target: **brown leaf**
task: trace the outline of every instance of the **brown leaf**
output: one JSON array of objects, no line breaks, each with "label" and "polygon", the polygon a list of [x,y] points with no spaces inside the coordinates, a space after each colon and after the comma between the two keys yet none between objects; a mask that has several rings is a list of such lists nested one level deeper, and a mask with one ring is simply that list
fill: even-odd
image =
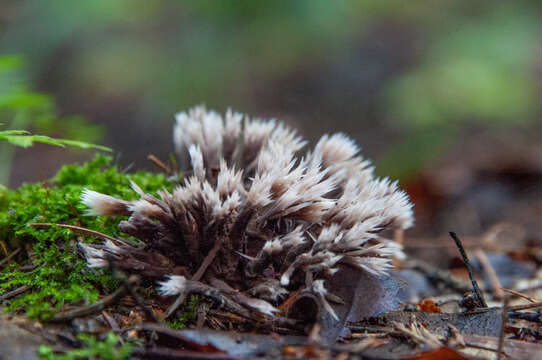
[{"label": "brown leaf", "polygon": [[425,299],[418,303],[417,306],[418,310],[422,312],[435,313],[440,313],[442,312],[440,308],[433,300],[429,299]]},{"label": "brown leaf", "polygon": [[407,356],[402,358],[404,360],[471,360],[471,358],[466,356],[451,348],[447,347],[441,347],[441,348],[434,350],[426,352],[422,352],[411,356]]}]

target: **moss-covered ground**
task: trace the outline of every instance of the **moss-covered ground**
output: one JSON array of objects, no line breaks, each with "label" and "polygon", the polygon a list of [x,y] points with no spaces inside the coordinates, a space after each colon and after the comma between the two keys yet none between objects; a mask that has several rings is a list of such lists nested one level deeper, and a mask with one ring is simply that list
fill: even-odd
[{"label": "moss-covered ground", "polygon": [[[68,304],[92,303],[97,300],[100,294],[110,294],[117,286],[117,281],[109,271],[88,269],[77,248],[77,243],[82,237],[68,229],[55,226],[45,229],[34,228],[29,224],[36,223],[67,224],[95,230],[111,236],[123,237],[116,228],[120,218],[113,219],[104,217],[85,216],[85,207],[79,202],[83,189],[87,188],[124,199],[134,199],[138,195],[130,188],[130,180],[134,181],[146,192],[152,193],[162,189],[170,189],[172,185],[163,174],[144,172],[129,174],[122,172],[118,167],[113,165],[111,157],[99,155],[92,160],[82,165],[68,165],[63,167],[52,180],[42,183],[26,184],[15,190],[0,188],[0,241],[2,246],[0,260],[5,259],[6,253],[19,252],[9,262],[4,260],[0,273],[0,295],[24,286],[29,289],[23,294],[11,299],[6,306],[7,310],[23,313],[27,316],[44,320],[49,318]],[[97,241],[87,236],[83,241]]]}]

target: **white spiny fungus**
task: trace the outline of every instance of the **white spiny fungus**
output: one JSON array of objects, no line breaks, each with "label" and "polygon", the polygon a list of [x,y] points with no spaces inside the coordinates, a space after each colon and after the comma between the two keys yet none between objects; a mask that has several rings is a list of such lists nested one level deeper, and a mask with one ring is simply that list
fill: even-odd
[{"label": "white spiny fungus", "polygon": [[135,183],[131,186],[141,197],[135,201],[124,201],[89,190],[83,191],[82,202],[89,208],[86,214],[103,216],[130,215],[129,219],[120,223],[120,230],[140,239],[145,245],[141,247],[108,242],[103,245],[80,245],[91,267],[114,266],[128,272],[135,272],[161,279],[159,291],[164,295],[181,295],[193,289],[196,283],[207,286],[218,281],[239,304],[271,316],[288,295],[299,290],[310,291],[320,298],[324,307],[333,317],[337,316],[326,299],[331,296],[324,286],[324,281],[334,276],[342,266],[353,266],[374,275],[386,274],[391,268],[393,257],[402,255],[400,245],[381,236],[383,229],[408,229],[413,223],[412,204],[396,182],[375,178],[370,162],[360,156],[358,146],[344,134],[324,135],[311,152],[300,158],[298,153],[306,143],[294,132],[278,121],[255,120],[229,110],[224,117],[203,107],[197,107],[189,111],[177,114],[173,133],[175,148],[181,163],[187,166],[184,183],[171,192],[161,191],[159,199],[143,192]]}]

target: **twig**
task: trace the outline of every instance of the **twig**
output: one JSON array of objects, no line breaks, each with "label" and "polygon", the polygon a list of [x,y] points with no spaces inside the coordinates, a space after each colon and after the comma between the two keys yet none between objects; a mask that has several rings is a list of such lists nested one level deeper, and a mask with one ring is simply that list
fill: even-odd
[{"label": "twig", "polygon": [[132,356],[135,356],[139,358],[150,359],[154,358],[157,359],[182,360],[196,360],[200,359],[227,360],[242,359],[238,356],[228,355],[221,352],[213,352],[209,353],[198,351],[182,350],[163,347],[154,347],[150,348],[137,348],[132,351]]},{"label": "twig", "polygon": [[213,247],[209,252],[196,272],[193,276],[191,280],[195,281],[199,281],[201,279],[208,267],[213,261],[220,248],[222,245],[222,240],[220,239],[216,239]]},{"label": "twig", "polygon": [[105,320],[110,327],[112,331],[116,333],[120,331],[120,328],[114,318],[108,314],[104,309],[102,312],[102,315]]},{"label": "twig", "polygon": [[502,313],[501,326],[499,338],[497,357],[497,360],[501,360],[502,351],[503,351],[506,328],[508,320],[508,304],[509,300],[508,296],[505,296],[504,300]]},{"label": "twig", "polygon": [[519,297],[527,300],[532,303],[536,303],[537,301],[534,299],[522,293],[511,289],[503,288],[501,286],[501,290],[508,293]]},{"label": "twig", "polygon": [[171,175],[172,173],[172,171],[170,167],[168,166],[154,155],[153,154],[149,154],[147,157],[148,160],[152,162],[158,167],[164,171],[167,175]]},{"label": "twig", "polygon": [[516,319],[523,320],[531,322],[534,322],[539,324],[542,323],[542,318],[540,313],[538,312],[533,312],[509,311],[508,313],[508,317],[512,319]]},{"label": "twig", "polygon": [[[404,229],[396,229],[394,232],[394,238],[395,242],[401,246],[404,246]],[[401,263],[401,259],[400,261],[399,257],[395,257],[393,261],[395,266],[399,266]]]},{"label": "twig", "polygon": [[139,281],[135,278],[129,279],[123,278],[123,283],[124,287],[128,290],[129,294],[133,297],[136,303],[143,311],[149,320],[158,323],[160,322],[152,310],[146,306],[143,300],[135,290],[132,284],[135,284]]},{"label": "twig", "polygon": [[519,288],[518,291],[520,291],[523,293],[527,292],[531,292],[536,291],[542,289],[542,281],[538,281],[533,285],[531,285],[523,288]]},{"label": "twig", "polygon": [[52,223],[33,223],[28,225],[40,229],[46,229],[53,226],[57,226],[63,228],[69,229],[77,233],[95,237],[100,238],[104,240],[109,240],[113,242],[117,245],[124,245],[127,243],[123,241],[102,233],[89,229],[73,225]]},{"label": "twig", "polygon": [[5,258],[1,260],[0,261],[0,268],[2,265],[3,267],[5,263],[11,264],[10,261],[10,260],[20,252],[21,248],[18,248],[10,254]]},{"label": "twig", "polygon": [[510,306],[508,309],[508,311],[517,311],[530,309],[542,307],[542,301],[532,303],[523,305]]},{"label": "twig", "polygon": [[455,242],[459,250],[469,274],[475,295],[476,295],[478,302],[481,307],[487,308],[487,305],[483,297],[483,294],[479,288],[474,276],[470,262],[461,242],[457,235],[453,232],[449,232],[450,235]]},{"label": "twig", "polygon": [[[211,264],[219,250],[222,243],[221,239],[217,239],[214,244],[213,248],[209,252],[196,272],[191,279],[193,281],[199,281],[202,277],[210,264]],[[169,318],[186,299],[186,293],[181,293],[177,298],[174,303],[170,307],[165,318]]]},{"label": "twig", "polygon": [[500,281],[497,275],[495,270],[489,261],[484,251],[480,249],[475,250],[475,255],[479,261],[482,268],[484,269],[488,276],[495,298],[502,299],[504,295]]},{"label": "twig", "polygon": [[198,329],[202,328],[204,324],[206,319],[207,309],[206,310],[207,304],[203,302],[198,307],[197,311],[197,315],[196,328]]},{"label": "twig", "polygon": [[[498,353],[498,350],[493,348],[471,343],[466,342],[465,345],[467,347],[482,350],[487,351],[494,352]],[[507,357],[509,357],[509,356],[506,352],[502,351],[499,353]]]},{"label": "twig", "polygon": [[5,256],[9,264],[10,264],[10,259],[9,255],[10,255],[8,250],[7,247],[4,242],[0,240],[0,244],[4,253],[5,253]]},{"label": "twig", "polygon": [[186,298],[186,293],[181,293],[177,298],[173,304],[169,307],[166,315],[166,319],[170,317],[179,307],[179,306],[183,304]]},{"label": "twig", "polygon": [[[90,315],[101,312],[106,308],[111,305],[115,303],[125,296],[128,289],[124,282],[119,289],[112,294],[93,304],[88,306],[78,308],[68,311],[54,315],[48,322],[55,323],[68,322],[76,318]],[[137,282],[137,277],[130,277],[127,281],[131,284]]]},{"label": "twig", "polygon": [[25,285],[22,286],[6,293],[0,296],[0,302],[2,302],[9,299],[17,296],[29,290],[32,287]]}]

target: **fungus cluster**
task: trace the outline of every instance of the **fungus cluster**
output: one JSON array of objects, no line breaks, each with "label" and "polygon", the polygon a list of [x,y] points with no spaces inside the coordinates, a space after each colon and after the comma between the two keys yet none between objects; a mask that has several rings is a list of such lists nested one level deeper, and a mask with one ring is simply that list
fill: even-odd
[{"label": "fungus cluster", "polygon": [[88,208],[87,215],[110,216],[129,215],[128,220],[119,222],[119,230],[142,241],[139,246],[122,241],[80,245],[90,267],[114,267],[129,273],[137,273],[158,281],[160,294],[183,297],[194,289],[215,289],[248,310],[273,315],[289,296],[300,291],[312,293],[331,317],[336,317],[333,304],[342,301],[325,285],[343,269],[350,267],[377,277],[385,274],[390,270],[393,257],[401,254],[400,244],[383,237],[384,230],[409,228],[413,223],[412,206],[406,194],[398,188],[397,183],[375,177],[370,162],[360,157],[358,146],[343,134],[323,135],[312,151],[299,155],[306,142],[281,122],[252,119],[229,110],[224,116],[200,106],[177,115],[174,130],[174,146],[180,162],[185,166],[184,182],[171,192],[165,191],[158,192],[158,197],[145,193],[134,183],[131,188],[141,196],[136,201],[127,201],[86,189],[81,200]]}]

